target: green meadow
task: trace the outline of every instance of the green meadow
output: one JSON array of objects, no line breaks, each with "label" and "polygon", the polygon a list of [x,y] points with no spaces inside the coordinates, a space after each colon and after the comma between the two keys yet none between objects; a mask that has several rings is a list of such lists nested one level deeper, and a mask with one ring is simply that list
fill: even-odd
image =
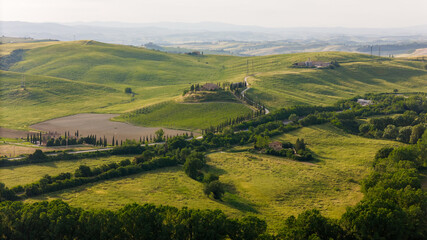
[{"label": "green meadow", "polygon": [[167,168],[87,185],[43,195],[26,201],[32,201],[60,198],[75,206],[87,208],[100,208],[117,209],[128,203],[151,203],[175,206],[206,209],[220,209],[232,216],[239,216],[255,215],[267,221],[272,230],[279,229],[283,221],[288,217],[308,209],[317,208],[328,217],[339,218],[347,206],[354,205],[362,199],[363,195],[360,190],[359,181],[371,171],[371,165],[376,151],[383,146],[399,145],[399,143],[383,140],[369,139],[347,134],[328,124],[303,128],[277,137],[277,140],[284,140],[293,142],[298,138],[303,137],[315,154],[317,161],[313,162],[300,162],[284,158],[248,152],[249,146],[234,148],[227,152],[215,152],[208,155],[208,171],[220,174],[220,180],[227,185],[227,192],[221,202],[206,197],[203,193],[203,185],[185,175],[180,166]]},{"label": "green meadow", "polygon": [[61,116],[65,116],[83,112],[92,112],[96,109],[101,109],[109,106],[113,104],[118,104],[131,101],[131,97],[113,88],[101,84],[77,82],[67,79],[43,76],[25,74],[25,89],[21,89],[22,74],[6,71],[0,71],[0,76],[2,84],[0,86],[0,100],[1,98],[0,110],[1,114],[0,123],[1,127],[20,129],[26,129],[29,125]]},{"label": "green meadow", "polygon": [[220,123],[224,122],[229,119],[233,119],[240,116],[244,116],[252,112],[252,110],[243,104],[229,102],[225,103],[219,102],[197,103],[177,103],[172,101],[156,105],[151,107],[149,112],[145,114],[125,114],[116,118],[116,120],[129,122],[135,125],[158,127],[163,126],[163,127],[179,129],[189,129],[194,130],[207,128],[211,126],[216,126]]},{"label": "green meadow", "polygon": [[81,165],[85,165],[90,167],[94,167],[114,162],[117,163],[125,159],[133,159],[129,156],[109,156],[111,157],[96,158],[73,160],[68,160],[44,163],[40,163],[28,165],[20,165],[0,168],[0,182],[4,183],[8,187],[13,187],[19,185],[23,185],[35,182],[42,178],[44,175],[48,174],[51,176],[55,176],[61,173],[68,172],[73,173]]}]

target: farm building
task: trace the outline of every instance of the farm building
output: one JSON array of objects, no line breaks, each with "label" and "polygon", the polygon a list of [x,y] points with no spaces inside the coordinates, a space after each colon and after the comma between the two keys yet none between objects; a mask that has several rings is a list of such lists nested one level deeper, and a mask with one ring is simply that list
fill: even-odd
[{"label": "farm building", "polygon": [[185,54],[193,56],[197,56],[202,55],[204,54],[198,51],[195,51],[186,53]]},{"label": "farm building", "polygon": [[365,106],[372,105],[373,104],[372,100],[361,99],[357,99],[357,103],[358,103],[363,106]]},{"label": "farm building", "polygon": [[273,141],[275,142],[271,142],[269,145],[270,148],[276,151],[281,151],[279,150],[283,149],[282,143],[277,141]]},{"label": "farm building", "polygon": [[318,68],[327,68],[331,66],[332,64],[329,62],[315,61],[311,61],[310,58],[307,61],[303,62],[298,62],[293,64],[293,66],[298,67]]},{"label": "farm building", "polygon": [[201,90],[206,91],[215,91],[221,88],[217,85],[212,83],[208,83],[204,84],[202,87],[201,85]]}]

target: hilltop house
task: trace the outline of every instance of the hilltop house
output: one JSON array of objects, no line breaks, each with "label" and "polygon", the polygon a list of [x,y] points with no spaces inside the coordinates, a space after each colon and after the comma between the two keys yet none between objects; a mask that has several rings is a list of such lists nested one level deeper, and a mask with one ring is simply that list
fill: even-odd
[{"label": "hilltop house", "polygon": [[201,85],[201,90],[204,91],[215,91],[220,89],[221,88],[217,85],[212,83],[208,83],[204,84],[202,87]]},{"label": "hilltop house", "polygon": [[293,64],[293,66],[298,67],[316,68],[327,68],[331,66],[332,64],[329,62],[315,61],[311,61],[310,57],[307,61],[303,62],[298,62]]},{"label": "hilltop house", "polygon": [[187,55],[196,56],[203,55],[203,51],[202,53],[199,51],[195,51],[191,52],[185,53]]}]

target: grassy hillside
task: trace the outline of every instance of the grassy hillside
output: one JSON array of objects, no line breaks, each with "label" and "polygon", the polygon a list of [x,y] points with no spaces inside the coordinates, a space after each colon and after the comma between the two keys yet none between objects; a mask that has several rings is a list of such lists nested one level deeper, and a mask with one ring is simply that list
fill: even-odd
[{"label": "grassy hillside", "polygon": [[[421,62],[383,58],[381,63],[372,60],[368,55],[342,52],[305,53],[252,57],[242,57],[211,55],[193,56],[182,54],[170,54],[137,47],[99,43],[94,41],[76,41],[72,42],[53,42],[5,44],[7,53],[18,48],[31,49],[25,52],[23,61],[17,63],[9,70],[28,74],[28,87],[34,79],[51,79],[68,81],[66,85],[57,84],[33,85],[33,92],[39,87],[40,92],[32,95],[32,100],[28,102],[28,95],[15,93],[20,82],[21,76],[2,72],[0,77],[9,83],[2,87],[2,97],[6,102],[2,108],[6,113],[0,124],[12,128],[26,128],[30,124],[52,118],[83,112],[110,113],[123,113],[161,102],[179,99],[183,91],[195,83],[241,82],[247,74],[254,76],[248,79],[252,88],[246,93],[250,97],[265,104],[272,109],[298,104],[331,104],[338,100],[369,92],[382,92],[397,89],[402,92],[409,91],[427,91],[427,72]],[[338,60],[342,67],[332,70],[298,69],[289,67],[294,63],[309,59],[324,61]],[[122,94],[126,87],[132,87],[133,96]],[[188,121],[184,124],[178,124],[174,127],[185,127],[196,122]],[[211,116],[215,116],[213,107],[205,106],[213,111]],[[200,128],[199,124],[190,128]],[[234,107],[225,111],[232,112]],[[32,114],[31,109],[39,114]],[[173,126],[166,121],[166,126]],[[48,108],[46,103],[52,103]],[[162,113],[157,114],[163,118]]]},{"label": "grassy hillside", "polygon": [[273,109],[288,105],[302,104],[319,105],[329,105],[343,98],[349,98],[369,92],[392,92],[395,88],[402,92],[423,92],[427,91],[427,72],[420,64],[397,61],[385,61],[381,63],[375,62],[356,62],[342,63],[340,68],[332,69],[288,69],[288,70],[259,73],[249,79],[252,89],[247,91],[248,96],[265,104]]},{"label": "grassy hillside", "polygon": [[239,152],[217,152],[208,155],[208,163],[210,171],[218,173],[221,181],[227,184],[228,191],[222,201],[215,201],[206,197],[203,193],[203,184],[187,177],[179,166],[133,175],[129,177],[110,180],[44,195],[27,201],[32,201],[59,198],[63,199],[73,205],[88,208],[103,208],[116,209],[128,203],[150,203],[170,205],[180,207],[220,209],[233,216],[256,215],[268,221],[270,227],[277,230],[284,219],[289,216],[314,207],[320,209],[325,215],[337,218],[344,212],[347,206],[353,205],[361,200],[362,196],[358,182],[369,172],[373,157],[378,149],[387,145],[398,145],[399,143],[382,140],[368,139],[344,133],[329,124],[305,128],[277,137],[280,139],[294,142],[297,137],[304,138],[316,155],[320,162],[306,163],[273,156],[250,153],[239,148]]},{"label": "grassy hillside", "polygon": [[31,49],[58,44],[62,43],[63,42],[55,41],[43,41],[41,42],[31,42],[9,43],[1,44],[0,51],[0,57],[6,55],[10,54],[13,50],[18,49]]},{"label": "grassy hillside", "polygon": [[0,126],[8,128],[26,129],[30,125],[42,121],[57,117],[83,112],[90,112],[96,109],[101,109],[114,104],[126,103],[131,101],[131,97],[122,92],[104,85],[89,83],[76,82],[66,79],[25,74],[25,89],[21,89],[22,74],[15,73],[7,71],[0,71],[1,84],[0,87],[0,97],[1,101],[0,108]]},{"label": "grassy hillside", "polygon": [[204,129],[211,126],[215,126],[229,119],[233,119],[239,116],[244,116],[252,112],[252,110],[244,105],[239,103],[230,103],[232,102],[224,103],[219,102],[199,103],[177,103],[172,101],[160,104],[150,107],[147,113],[135,114],[125,114],[116,118],[116,120],[129,122],[135,125],[158,127],[162,126],[170,128],[187,129]]},{"label": "grassy hillside", "polygon": [[33,74],[45,75],[89,82],[114,83],[125,83],[146,86],[173,85],[193,82],[216,81],[221,75],[220,67],[218,62],[223,60],[224,57],[216,56],[205,56],[195,57],[183,55],[168,54],[147,49],[127,46],[106,44],[93,41],[78,41],[76,42],[68,42],[56,45],[34,49],[26,54],[25,60],[14,66],[13,70],[18,71],[23,71]]}]

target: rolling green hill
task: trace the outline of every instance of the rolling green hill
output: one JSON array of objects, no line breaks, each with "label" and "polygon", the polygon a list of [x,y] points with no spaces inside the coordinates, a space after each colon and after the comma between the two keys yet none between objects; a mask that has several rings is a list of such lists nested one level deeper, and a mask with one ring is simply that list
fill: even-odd
[{"label": "rolling green hill", "polygon": [[282,107],[288,105],[305,104],[314,105],[329,105],[343,98],[349,98],[369,92],[373,93],[386,92],[392,92],[395,88],[402,92],[423,92],[427,91],[427,72],[421,64],[412,64],[404,61],[394,60],[393,61],[373,62],[357,62],[341,63],[341,67],[333,69],[291,69],[287,70],[258,73],[248,80],[252,85],[252,89],[247,91],[248,96],[267,105],[273,109]]},{"label": "rolling green hill", "polygon": [[91,41],[79,41],[75,42],[67,42],[62,44],[39,48],[28,51],[24,60],[13,67],[12,70],[17,71],[24,71],[31,74],[45,75],[89,82],[96,82],[112,84],[129,84],[141,86],[158,86],[194,83],[195,82],[215,81],[221,78],[221,74],[219,62],[222,62],[225,57],[215,56],[205,56],[195,57],[184,55],[169,54],[152,50],[142,48],[119,45],[114,45]]},{"label": "rolling green hill", "polygon": [[[76,41],[70,42],[31,43],[7,44],[7,52],[20,48],[29,50],[25,51],[23,60],[10,67],[10,71],[25,73],[29,90],[31,90],[31,98],[23,93],[17,94],[22,75],[2,72],[1,77],[7,84],[2,85],[2,97],[7,104],[3,104],[2,109],[6,112],[1,120],[3,126],[14,128],[26,128],[30,124],[49,119],[82,112],[109,113],[124,113],[157,103],[178,99],[182,92],[195,83],[241,82],[246,75],[251,75],[249,81],[251,89],[247,91],[247,96],[266,105],[271,110],[295,104],[308,104],[325,105],[333,103],[338,100],[369,92],[389,92],[397,88],[400,92],[427,91],[427,72],[421,62],[410,61],[401,59],[377,58],[373,61],[368,55],[352,53],[336,52],[305,53],[252,57],[244,57],[209,55],[190,56],[183,54],[172,54],[130,46],[108,44],[92,41]],[[327,61],[336,60],[341,64],[340,68],[319,70],[290,68],[293,63],[307,60],[309,58],[314,61]],[[52,79],[52,84],[38,85],[36,79]],[[123,93],[126,87],[132,88],[133,95]],[[55,84],[55,81],[63,81],[67,84]],[[224,112],[231,112],[235,110],[231,107]],[[176,127],[189,127],[179,123]],[[35,110],[39,114],[32,114],[30,110]],[[213,108],[205,107],[215,112]],[[45,103],[51,104],[48,108]]]}]

